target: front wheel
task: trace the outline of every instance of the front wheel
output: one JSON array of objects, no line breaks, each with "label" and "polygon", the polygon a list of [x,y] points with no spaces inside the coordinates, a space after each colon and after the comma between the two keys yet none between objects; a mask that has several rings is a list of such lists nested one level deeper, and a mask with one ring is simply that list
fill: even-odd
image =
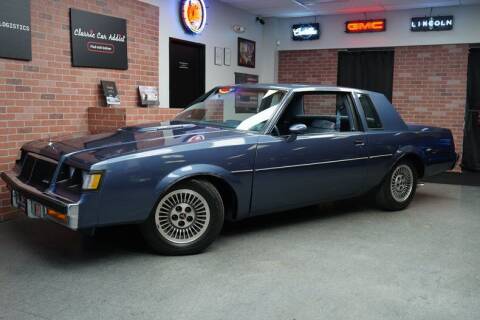
[{"label": "front wheel", "polygon": [[139,226],[148,244],[158,253],[169,255],[182,255],[199,253],[209,246],[216,238],[220,232],[224,222],[224,208],[221,196],[216,188],[208,181],[192,179],[178,184],[161,197],[148,219]]},{"label": "front wheel", "polygon": [[409,205],[415,195],[417,184],[417,173],[414,165],[409,161],[401,161],[395,165],[379,187],[376,196],[376,201],[379,206],[385,210],[396,211],[404,209]]}]

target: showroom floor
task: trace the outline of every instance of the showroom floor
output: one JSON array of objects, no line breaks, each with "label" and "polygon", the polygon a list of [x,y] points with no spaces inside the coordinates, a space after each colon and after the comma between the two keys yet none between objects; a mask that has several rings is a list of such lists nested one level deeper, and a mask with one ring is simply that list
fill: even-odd
[{"label": "showroom floor", "polygon": [[473,319],[480,319],[480,188],[435,184],[425,184],[408,210],[396,213],[382,212],[357,202],[346,202],[273,215],[227,226],[222,235],[207,252],[196,256],[176,257],[156,256],[150,252],[134,227],[104,229],[94,240],[86,240],[80,235],[48,223],[20,219],[0,224],[0,319],[288,319]]}]

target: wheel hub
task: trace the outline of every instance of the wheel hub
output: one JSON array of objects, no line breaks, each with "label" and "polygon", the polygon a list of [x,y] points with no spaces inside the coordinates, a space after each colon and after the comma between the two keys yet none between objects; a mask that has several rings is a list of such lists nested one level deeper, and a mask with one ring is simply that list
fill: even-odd
[{"label": "wheel hub", "polygon": [[157,229],[162,236],[168,240],[175,243],[189,243],[199,238],[206,230],[208,226],[210,218],[210,210],[207,202],[204,197],[195,191],[187,189],[183,189],[173,191],[162,198],[156,209],[155,217]]},{"label": "wheel hub", "polygon": [[407,200],[412,192],[413,188],[413,173],[410,167],[406,165],[401,165],[396,168],[392,174],[390,191],[392,196],[396,201],[401,202]]},{"label": "wheel hub", "polygon": [[195,211],[190,204],[186,203],[180,203],[174,208],[170,211],[170,221],[175,227],[180,228],[187,228],[191,226],[195,221],[196,215]]}]

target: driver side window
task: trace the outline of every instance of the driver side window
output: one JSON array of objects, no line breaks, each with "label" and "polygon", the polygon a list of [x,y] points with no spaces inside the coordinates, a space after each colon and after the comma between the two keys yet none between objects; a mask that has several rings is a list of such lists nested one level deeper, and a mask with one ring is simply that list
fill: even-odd
[{"label": "driver side window", "polygon": [[279,120],[277,124],[278,133],[281,135],[288,135],[290,126],[297,124],[304,124],[307,128],[305,134],[316,134],[332,132],[345,132],[357,130],[357,124],[353,115],[352,101],[350,93],[338,92],[304,92],[295,94]]}]

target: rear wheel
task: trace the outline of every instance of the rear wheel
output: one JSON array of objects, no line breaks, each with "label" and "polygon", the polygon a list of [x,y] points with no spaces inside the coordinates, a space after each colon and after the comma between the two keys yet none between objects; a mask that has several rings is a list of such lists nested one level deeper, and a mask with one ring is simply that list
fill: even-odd
[{"label": "rear wheel", "polygon": [[182,255],[199,253],[209,246],[216,238],[220,232],[223,225],[224,215],[224,209],[222,199],[218,191],[211,183],[201,180],[189,180],[178,184],[162,196],[148,219],[140,225],[141,231],[150,246],[158,253],[169,255]]},{"label": "rear wheel", "polygon": [[395,211],[405,209],[410,203],[415,195],[417,183],[417,173],[414,165],[409,161],[401,161],[395,165],[378,189],[376,196],[376,203],[382,208],[386,210]]}]

